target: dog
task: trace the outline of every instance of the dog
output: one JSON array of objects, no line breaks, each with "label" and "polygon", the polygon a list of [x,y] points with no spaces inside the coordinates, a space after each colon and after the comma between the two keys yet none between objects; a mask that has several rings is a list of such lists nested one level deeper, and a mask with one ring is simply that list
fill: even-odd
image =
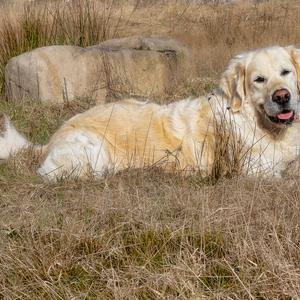
[{"label": "dog", "polygon": [[15,129],[8,117],[2,113],[0,120],[0,159],[6,159],[22,149],[30,147],[41,152],[42,160],[38,172],[43,178],[53,181],[65,177],[84,177],[92,172],[97,178],[132,167],[139,168],[156,165],[172,172],[176,170],[188,174],[199,171],[206,175],[210,175],[217,159],[216,150],[218,145],[217,128],[226,128],[239,144],[243,146],[239,157],[248,157],[247,162],[242,165],[243,172],[249,174],[265,173],[275,176],[281,176],[290,163],[297,158],[300,144],[299,101],[300,71],[300,51],[292,46],[285,47],[273,46],[238,55],[230,61],[226,70],[222,75],[218,88],[209,95],[196,98],[190,98],[164,105],[127,99],[118,102],[95,106],[86,112],[76,115],[63,124],[52,137],[46,146],[33,145]]}]

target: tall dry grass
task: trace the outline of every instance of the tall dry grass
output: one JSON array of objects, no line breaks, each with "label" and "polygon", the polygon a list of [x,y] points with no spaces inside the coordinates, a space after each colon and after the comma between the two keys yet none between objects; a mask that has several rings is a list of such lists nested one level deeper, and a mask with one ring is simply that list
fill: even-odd
[{"label": "tall dry grass", "polygon": [[219,74],[225,67],[229,59],[239,53],[253,49],[273,45],[288,45],[293,44],[299,47],[300,35],[299,21],[300,13],[300,6],[298,1],[274,1],[264,1],[259,4],[254,4],[249,1],[243,1],[238,5],[208,5],[196,7],[190,6],[180,17],[179,21],[174,21],[175,25],[172,31],[175,36],[184,41],[193,48],[198,66],[199,74],[203,75],[210,74]]},{"label": "tall dry grass", "polygon": [[106,0],[97,2],[89,0],[77,0],[73,1],[47,1],[30,4],[25,2],[23,6],[19,4],[17,7],[9,7],[3,8],[1,15],[2,19],[0,22],[0,87],[4,88],[4,69],[6,64],[10,58],[35,48],[50,45],[64,44],[85,47],[90,45],[94,45],[108,39],[118,37],[120,31],[127,22],[135,7],[131,6],[124,10],[122,5],[118,4],[116,0]]},{"label": "tall dry grass", "polygon": [[8,60],[14,56],[37,47],[55,44],[66,44],[84,46],[93,45],[107,39],[137,34],[156,35],[166,35],[175,37],[187,44],[192,50],[195,63],[200,79],[193,82],[186,93],[186,87],[181,89],[182,94],[195,93],[201,92],[203,88],[210,89],[231,57],[240,52],[255,48],[274,44],[287,45],[291,44],[299,45],[300,33],[298,22],[300,15],[300,3],[294,0],[256,2],[257,1],[240,1],[235,5],[223,5],[216,1],[207,1],[191,1],[175,0],[171,1],[153,0],[133,0],[126,2],[115,0],[76,0],[64,1],[36,1],[30,4],[1,7],[0,16],[0,85],[3,90],[4,74],[4,68]]},{"label": "tall dry grass", "polygon": [[1,174],[0,249],[0,295],[5,299],[168,299],[298,299],[300,286],[299,257],[299,201],[300,194],[299,183],[296,179],[287,186],[285,181],[238,177],[233,180],[221,180],[215,185],[204,184],[195,178],[184,179],[173,175],[167,175],[155,170],[146,172],[140,170],[128,172],[96,182],[68,182],[49,186],[42,183],[26,171],[24,164],[20,167],[16,162],[10,161],[10,176]]},{"label": "tall dry grass", "polygon": [[[244,143],[234,140],[220,126],[219,133],[223,138],[216,149],[215,180],[207,180],[197,176],[185,178],[171,174],[163,174],[160,169],[131,170],[97,181],[78,181],[49,184],[42,182],[35,172],[39,159],[30,152],[0,164],[0,298],[9,299],[300,299],[299,242],[300,192],[299,178],[281,179],[250,178],[238,176],[241,160],[236,160]],[[57,43],[87,46],[108,38],[126,36],[130,34],[167,34],[183,41],[191,47],[199,76],[188,85],[180,87],[178,95],[203,94],[214,86],[228,59],[238,52],[271,44],[298,44],[300,30],[298,26],[300,8],[297,1],[270,1],[259,4],[242,1],[235,5],[203,4],[197,1],[134,1],[126,3],[119,1],[60,1],[46,2],[38,1],[31,7],[1,6],[0,33],[0,80],[3,85],[3,68],[10,57],[39,46]],[[44,143],[65,119],[90,107],[93,103],[77,102],[54,106],[42,106],[33,102],[15,103],[0,100],[0,110],[9,114],[18,128],[33,141]]]}]

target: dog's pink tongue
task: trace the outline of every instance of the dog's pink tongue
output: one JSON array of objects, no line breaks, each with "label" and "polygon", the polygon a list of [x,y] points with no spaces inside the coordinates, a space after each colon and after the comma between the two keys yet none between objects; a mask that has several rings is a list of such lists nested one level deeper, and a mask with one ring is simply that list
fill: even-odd
[{"label": "dog's pink tongue", "polygon": [[277,114],[277,118],[283,120],[287,120],[291,118],[293,114],[293,113],[291,110],[290,112],[282,113]]}]

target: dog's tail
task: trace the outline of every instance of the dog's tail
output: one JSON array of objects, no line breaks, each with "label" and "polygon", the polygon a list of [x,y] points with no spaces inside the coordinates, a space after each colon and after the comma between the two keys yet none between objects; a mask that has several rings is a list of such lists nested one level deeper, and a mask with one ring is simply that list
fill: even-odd
[{"label": "dog's tail", "polygon": [[38,145],[34,145],[26,139],[23,135],[19,133],[13,125],[10,120],[5,114],[0,112],[0,160],[4,160],[26,148],[31,148],[38,151],[43,152],[43,146]]}]

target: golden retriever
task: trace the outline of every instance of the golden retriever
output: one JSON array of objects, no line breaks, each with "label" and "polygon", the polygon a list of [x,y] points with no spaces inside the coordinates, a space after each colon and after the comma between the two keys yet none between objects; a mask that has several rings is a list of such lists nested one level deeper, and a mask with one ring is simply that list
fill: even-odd
[{"label": "golden retriever", "polygon": [[[68,120],[52,137],[46,146],[33,146],[41,150],[43,158],[38,174],[52,181],[65,176],[83,177],[92,171],[95,176],[101,176],[130,167],[141,167],[157,165],[169,170],[183,170],[187,172],[201,171],[205,174],[211,174],[215,158],[215,151],[218,141],[216,137],[216,125],[223,126],[230,123],[234,135],[246,146],[243,154],[251,152],[250,158],[244,169],[253,173],[264,172],[273,175],[280,176],[290,162],[296,159],[300,143],[299,102],[300,64],[300,51],[293,47],[283,47],[275,46],[249,52],[239,55],[230,61],[228,67],[222,75],[218,89],[207,97],[191,98],[165,105],[137,101],[133,99],[97,106]],[[0,123],[0,158],[5,159],[22,148],[32,146],[22,135],[18,133],[6,116],[2,115]]]}]

